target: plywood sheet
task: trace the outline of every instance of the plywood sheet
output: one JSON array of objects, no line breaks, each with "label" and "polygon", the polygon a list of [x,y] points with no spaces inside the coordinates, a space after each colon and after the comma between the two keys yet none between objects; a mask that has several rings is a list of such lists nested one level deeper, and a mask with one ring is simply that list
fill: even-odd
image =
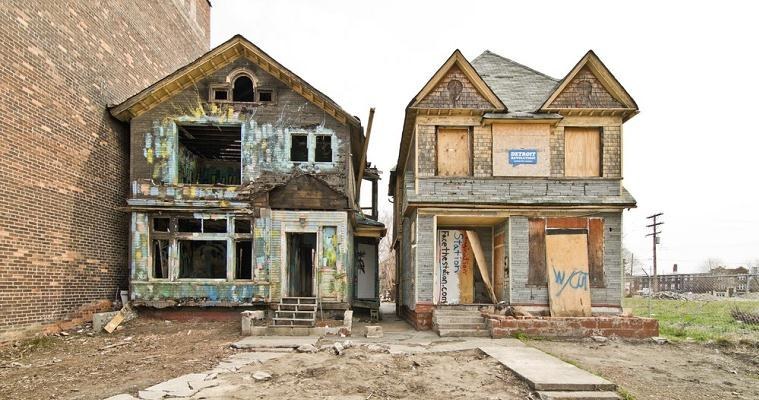
[{"label": "plywood sheet", "polygon": [[504,281],[504,270],[505,246],[497,244],[494,248],[494,265],[493,269],[494,289],[496,296],[496,298],[499,302],[504,300],[503,295],[505,282]]},{"label": "plywood sheet", "polygon": [[546,220],[541,218],[529,219],[529,235],[528,239],[529,247],[529,260],[528,285],[546,285],[547,281],[546,274],[546,261],[545,238]]},{"label": "plywood sheet", "polygon": [[604,222],[602,218],[591,218],[589,221],[588,251],[589,259],[589,270],[591,287],[605,287],[604,276],[604,264],[603,260],[604,254]]},{"label": "plywood sheet", "polygon": [[601,172],[601,139],[600,128],[574,127],[567,127],[565,130],[565,176],[576,177],[581,177],[600,176]]},{"label": "plywood sheet", "polygon": [[[493,176],[550,176],[550,125],[533,123],[527,124],[513,124],[492,124],[493,145],[492,149],[493,159]],[[512,151],[536,151],[535,163],[521,163],[509,156]]]},{"label": "plywood sheet", "polygon": [[473,267],[474,259],[464,231],[456,230],[440,229],[438,233],[437,257],[438,275],[437,300],[438,304],[463,304],[472,303],[474,298],[474,278]]},{"label": "plywood sheet", "polygon": [[548,280],[549,302],[551,316],[560,317],[583,316],[591,316],[591,310],[588,269],[588,241],[587,234],[548,234],[546,238],[546,257],[549,274]]},{"label": "plywood sheet", "polygon": [[582,217],[552,217],[547,219],[547,228],[550,229],[554,228],[561,229],[588,229],[588,218]]},{"label": "plywood sheet", "polygon": [[437,136],[437,175],[442,176],[466,176],[470,175],[470,163],[471,153],[469,147],[469,130],[465,128],[439,128]]}]

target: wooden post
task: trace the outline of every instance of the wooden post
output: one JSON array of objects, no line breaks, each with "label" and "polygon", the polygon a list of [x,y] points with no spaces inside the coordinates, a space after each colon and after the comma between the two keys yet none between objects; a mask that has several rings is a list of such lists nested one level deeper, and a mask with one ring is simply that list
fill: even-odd
[{"label": "wooden post", "polygon": [[363,146],[360,156],[359,161],[359,168],[356,179],[356,199],[360,206],[361,185],[363,178],[366,162],[367,151],[370,138],[373,121],[375,110],[372,106],[370,109],[365,140]]}]

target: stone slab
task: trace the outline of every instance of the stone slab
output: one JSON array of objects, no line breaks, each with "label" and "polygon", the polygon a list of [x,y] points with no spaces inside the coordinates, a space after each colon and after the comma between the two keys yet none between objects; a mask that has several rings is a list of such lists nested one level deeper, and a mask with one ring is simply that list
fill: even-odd
[{"label": "stone slab", "polygon": [[113,312],[94,313],[92,319],[93,331],[97,333],[102,331],[103,327],[111,321],[115,315],[119,313],[119,311],[111,311]]},{"label": "stone slab", "polygon": [[609,391],[565,391],[555,392],[537,391],[540,400],[620,400],[621,398],[617,393]]},{"label": "stone slab", "polygon": [[481,350],[498,361],[526,381],[532,389],[540,391],[615,391],[617,386],[607,380],[592,374],[534,348],[525,347],[482,346]]},{"label": "stone slab", "polygon": [[294,349],[307,344],[315,345],[319,338],[314,336],[294,336],[276,337],[268,336],[266,337],[247,337],[239,341],[232,344],[232,347],[240,349],[257,348],[257,349],[270,348],[294,348]]}]

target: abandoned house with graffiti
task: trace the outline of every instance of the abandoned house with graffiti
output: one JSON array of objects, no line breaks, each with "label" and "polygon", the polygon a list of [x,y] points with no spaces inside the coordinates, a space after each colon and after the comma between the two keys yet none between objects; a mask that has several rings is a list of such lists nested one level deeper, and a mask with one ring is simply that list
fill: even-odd
[{"label": "abandoned house with graffiti", "polygon": [[588,52],[565,77],[560,81],[486,50],[470,63],[457,49],[407,106],[397,166],[391,173],[389,193],[394,199],[394,246],[396,250],[398,279],[397,306],[401,314],[418,329],[476,328],[448,316],[460,316],[471,310],[475,319],[479,318],[478,307],[502,304],[519,306],[531,313],[555,316],[586,316],[621,312],[623,270],[621,254],[622,212],[636,205],[634,198],[622,187],[622,125],[639,111],[633,99],[592,51]]},{"label": "abandoned house with graffiti", "polygon": [[[131,167],[130,172],[131,191],[126,205],[131,217],[130,240],[130,299],[137,306],[272,306],[284,298],[302,298],[320,302],[325,309],[344,309],[352,307],[379,307],[377,245],[384,233],[384,226],[376,221],[376,209],[364,216],[358,205],[362,180],[376,184],[380,173],[365,162],[366,142],[361,122],[239,34],[110,110],[115,117],[130,124]],[[314,312],[307,315],[288,315],[297,319],[314,319]]]}]

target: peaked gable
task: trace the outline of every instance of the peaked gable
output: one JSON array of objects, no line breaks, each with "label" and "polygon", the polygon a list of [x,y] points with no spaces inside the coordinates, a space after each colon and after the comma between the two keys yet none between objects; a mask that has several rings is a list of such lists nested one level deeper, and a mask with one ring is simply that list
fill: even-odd
[{"label": "peaked gable", "polygon": [[484,109],[505,110],[506,107],[466,59],[459,50],[455,50],[452,54],[415,97],[410,104],[410,108],[473,109]]},{"label": "peaked gable", "polygon": [[225,66],[242,57],[249,59],[263,70],[281,81],[297,93],[320,108],[340,122],[358,127],[360,123],[357,118],[349,114],[327,96],[314,88],[301,78],[280,64],[270,56],[241,35],[235,35],[231,39],[211,50],[205,54],[126,100],[122,103],[111,108],[111,115],[122,121],[127,121],[155,107],[165,100],[187,88]]},{"label": "peaked gable", "polygon": [[320,179],[310,175],[305,174],[294,177],[284,184],[274,188],[269,193],[269,204],[270,208],[283,209],[336,210],[348,209],[348,198],[332,188],[325,182]]},{"label": "peaked gable", "polygon": [[549,96],[540,109],[545,111],[552,110],[581,108],[588,109],[605,109],[634,111],[638,110],[637,104],[592,50],[582,58]]}]

